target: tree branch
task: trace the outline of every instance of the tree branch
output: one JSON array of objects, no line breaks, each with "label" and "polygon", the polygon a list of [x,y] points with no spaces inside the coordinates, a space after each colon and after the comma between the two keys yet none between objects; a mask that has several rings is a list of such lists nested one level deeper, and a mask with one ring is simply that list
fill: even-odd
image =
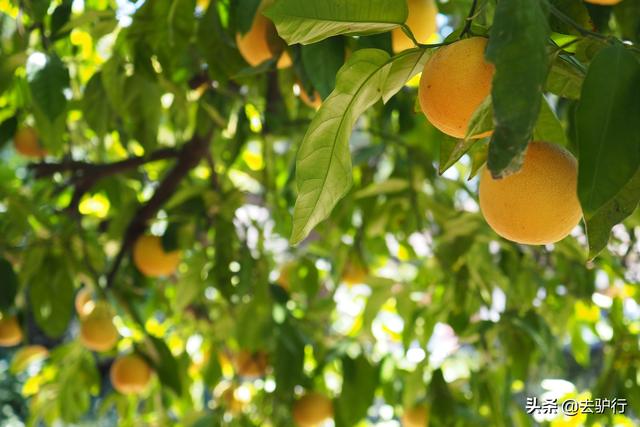
[{"label": "tree branch", "polygon": [[149,201],[138,209],[128,226],[126,230],[123,238],[121,247],[107,276],[107,288],[112,287],[119,268],[124,258],[135,242],[146,230],[148,223],[157,213],[166,202],[175,192],[180,182],[188,173],[192,169],[199,163],[202,158],[206,158],[209,151],[209,143],[211,136],[211,131],[205,136],[195,136],[188,142],[184,145],[179,153],[178,161],[173,168],[164,178]]}]

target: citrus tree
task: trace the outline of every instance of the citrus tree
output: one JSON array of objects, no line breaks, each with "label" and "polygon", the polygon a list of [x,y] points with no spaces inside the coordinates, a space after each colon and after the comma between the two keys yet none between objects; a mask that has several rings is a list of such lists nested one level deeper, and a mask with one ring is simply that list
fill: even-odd
[{"label": "citrus tree", "polygon": [[[237,426],[579,426],[634,426],[640,413],[640,217],[636,209],[640,196],[640,0],[453,0],[437,3],[432,0],[0,0],[0,425]],[[624,409],[544,414],[527,409],[532,398],[566,400],[619,399]]]}]

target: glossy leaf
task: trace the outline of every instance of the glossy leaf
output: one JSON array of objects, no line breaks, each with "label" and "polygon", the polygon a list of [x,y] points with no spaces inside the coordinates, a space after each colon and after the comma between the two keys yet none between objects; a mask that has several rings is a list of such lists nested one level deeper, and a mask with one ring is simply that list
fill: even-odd
[{"label": "glossy leaf", "polygon": [[493,176],[500,177],[515,173],[521,166],[524,153],[533,133],[533,129],[539,113],[543,85],[547,76],[547,59],[546,44],[549,31],[541,3],[535,0],[515,0],[498,2],[486,52],[487,59],[495,64],[496,68],[492,91],[493,108],[496,125],[489,150],[488,166]]},{"label": "glossy leaf", "polygon": [[394,57],[390,71],[383,89],[382,100],[386,103],[413,77],[422,72],[427,61],[430,57],[433,50],[417,49],[404,52]]},{"label": "glossy leaf", "polygon": [[636,57],[621,44],[602,49],[592,62],[583,87],[582,96],[576,114],[576,131],[580,157],[578,180],[578,194],[587,221],[601,208],[620,192],[640,167],[640,135],[634,122],[627,117],[640,117],[640,99],[637,95],[640,91],[640,63]]},{"label": "glossy leaf", "polygon": [[356,119],[379,99],[390,68],[389,55],[382,51],[368,49],[357,51],[341,69],[337,77],[336,89],[325,101],[310,125],[297,156],[297,176],[298,196],[295,204],[291,242],[295,244],[303,240],[318,223],[327,218],[334,206],[347,192],[351,185],[351,161],[349,149],[349,138]]},{"label": "glossy leaf", "polygon": [[27,76],[34,103],[52,123],[66,109],[67,101],[64,92],[69,86],[69,73],[66,67],[60,59],[56,56],[47,56],[41,53],[35,53],[31,55],[27,64]]},{"label": "glossy leaf", "polygon": [[314,43],[335,35],[363,35],[379,33],[390,30],[401,25],[406,21],[408,12],[406,3],[402,1],[390,0],[351,0],[347,2],[343,0],[280,0],[273,5],[266,9],[265,15],[274,22],[280,36],[290,45],[295,43],[306,44]]}]

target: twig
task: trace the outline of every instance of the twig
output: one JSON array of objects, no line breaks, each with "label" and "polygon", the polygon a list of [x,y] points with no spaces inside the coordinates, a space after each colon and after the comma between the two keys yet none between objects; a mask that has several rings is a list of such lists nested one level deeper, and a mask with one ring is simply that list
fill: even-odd
[{"label": "twig", "polygon": [[206,157],[209,150],[209,144],[211,133],[210,131],[206,136],[195,136],[183,146],[179,154],[177,163],[173,168],[164,178],[149,201],[138,209],[128,226],[123,237],[122,243],[121,247],[107,276],[106,288],[112,287],[118,270],[124,258],[135,242],[144,232],[147,226],[148,221],[153,218],[169,198],[173,195],[182,179],[199,163],[202,158]]},{"label": "twig", "polygon": [[467,17],[465,20],[465,24],[460,34],[459,38],[463,38],[466,34],[470,32],[473,21],[474,17],[475,18],[478,0],[472,0],[472,4]]},{"label": "twig", "polygon": [[584,37],[591,37],[599,39],[605,41],[609,41],[610,39],[608,36],[589,30],[583,27],[570,17],[566,15],[552,4],[548,2],[549,11],[560,20],[569,25],[579,32],[578,33]]},{"label": "twig", "polygon": [[35,172],[35,177],[40,178],[49,177],[56,173],[71,172],[72,174],[68,185],[74,186],[74,192],[70,202],[66,209],[68,212],[75,212],[84,194],[90,190],[101,179],[133,169],[150,162],[175,158],[180,154],[180,150],[171,148],[158,150],[147,156],[134,157],[113,163],[95,164],[77,161],[67,161],[59,163],[38,163],[29,165],[29,169]]}]

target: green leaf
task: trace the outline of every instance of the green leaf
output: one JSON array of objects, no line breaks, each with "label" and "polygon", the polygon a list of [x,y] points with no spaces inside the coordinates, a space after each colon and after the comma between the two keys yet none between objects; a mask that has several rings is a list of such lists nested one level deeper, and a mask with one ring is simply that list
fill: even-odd
[{"label": "green leaf", "polygon": [[568,143],[565,131],[560,121],[556,116],[546,99],[543,99],[539,116],[535,126],[533,138],[537,141],[542,141],[553,142],[567,147]]},{"label": "green leaf", "polygon": [[440,162],[438,172],[441,176],[443,174],[467,153],[479,140],[475,139],[460,140],[447,136],[442,139],[440,146]]},{"label": "green leaf", "polygon": [[320,42],[302,47],[301,51],[303,64],[307,75],[314,87],[320,94],[323,99],[327,97],[335,87],[336,76],[340,68],[344,64],[345,50],[345,45],[343,37],[333,37]]},{"label": "green leaf", "polygon": [[107,95],[103,85],[101,72],[97,72],[91,78],[86,86],[82,102],[82,108],[83,114],[88,124],[98,137],[102,137],[107,133],[111,119],[113,116],[113,112],[110,106],[109,102],[105,102]]},{"label": "green leaf", "polygon": [[640,0],[625,0],[627,1],[621,2],[614,7],[613,12],[616,21],[622,33],[623,38],[630,40],[637,44],[640,39]]},{"label": "green leaf", "polygon": [[345,357],[341,359],[342,364],[343,382],[341,394],[337,399],[335,403],[335,423],[336,427],[349,427],[357,425],[360,420],[366,416],[367,410],[372,403],[376,388],[378,384],[380,369],[371,363],[362,355],[355,359]]},{"label": "green leaf", "polygon": [[72,316],[73,296],[74,292],[73,279],[63,260],[49,255],[44,260],[35,276],[29,282],[29,300],[33,309],[33,313],[37,324],[47,335],[53,338],[60,337],[65,331]]},{"label": "green leaf", "polygon": [[18,125],[16,116],[13,116],[3,121],[0,125],[0,149],[2,149],[8,142],[12,141],[17,129],[17,125]]},{"label": "green leaf", "polygon": [[171,389],[179,396],[182,394],[182,384],[178,362],[173,355],[167,345],[163,340],[153,336],[147,336],[152,348],[147,348],[150,360],[156,373],[161,383],[165,386]]},{"label": "green leaf", "polygon": [[[581,27],[593,30],[594,26],[584,2],[581,0],[550,0],[551,5],[570,18]],[[573,26],[568,24],[562,20],[558,19],[555,15],[551,14],[550,17],[550,26],[552,31],[565,34],[569,34],[580,35],[579,31]]]},{"label": "green leaf", "polygon": [[604,205],[593,215],[586,219],[586,228],[589,246],[589,258],[593,259],[606,247],[612,227],[631,215],[637,207],[640,201],[640,169],[638,169],[633,177],[619,192],[615,197]]},{"label": "green leaf", "polygon": [[288,319],[277,329],[276,338],[276,350],[274,364],[274,370],[276,382],[278,386],[276,391],[282,396],[289,396],[293,391],[294,387],[300,383],[303,377],[304,355],[304,347],[305,343],[303,338],[299,331],[291,324],[292,320]]},{"label": "green leaf", "polygon": [[389,55],[383,51],[372,49],[363,49],[355,52],[338,73],[336,87],[332,94],[326,99],[309,126],[297,156],[296,175],[298,194],[294,210],[291,243],[296,244],[303,240],[317,224],[327,218],[335,205],[348,191],[351,185],[351,161],[348,142],[353,127],[358,117],[367,109],[379,100],[390,68]]},{"label": "green leaf", "polygon": [[591,64],[584,84],[581,98],[576,115],[576,136],[579,149],[578,194],[587,221],[602,207],[617,195],[636,173],[640,165],[640,134],[637,129],[637,123],[629,117],[640,117],[640,63],[635,56],[622,45],[614,45],[601,50]]},{"label": "green leaf", "polygon": [[470,139],[475,135],[479,135],[484,134],[494,129],[493,112],[493,106],[490,94],[477,108],[474,112],[470,120],[465,137],[466,141]]},{"label": "green leaf", "polygon": [[41,53],[34,53],[29,58],[27,62],[27,78],[34,103],[44,114],[53,123],[57,117],[61,115],[66,108],[67,100],[63,91],[69,87],[69,73],[66,67],[60,59],[56,56],[47,56]]},{"label": "green leaf", "polygon": [[393,58],[391,68],[383,89],[382,99],[385,104],[412,78],[423,70],[426,63],[434,50],[420,49],[413,49],[401,53]]},{"label": "green leaf", "polygon": [[0,311],[6,311],[14,305],[15,298],[17,294],[19,285],[18,278],[13,269],[12,264],[3,258],[0,258]]},{"label": "green leaf", "polygon": [[401,192],[407,190],[409,187],[409,183],[406,179],[396,178],[389,178],[387,180],[371,184],[355,193],[354,197],[358,199],[376,196],[384,194],[391,194]]},{"label": "green leaf", "polygon": [[394,0],[304,0],[280,0],[265,10],[265,15],[273,21],[279,34],[289,45],[297,43],[306,44],[314,43],[335,35],[365,35],[385,32],[404,24],[407,18],[408,11],[406,2]]},{"label": "green leaf", "polygon": [[157,134],[160,123],[160,117],[162,109],[161,104],[161,97],[162,93],[158,84],[142,74],[136,73],[127,79],[125,86],[125,98],[124,100],[133,135],[146,149],[151,149],[157,145]]},{"label": "green leaf", "polygon": [[494,177],[502,177],[516,172],[521,166],[523,155],[532,136],[535,123],[539,112],[543,85],[548,73],[546,44],[549,32],[546,16],[539,1],[535,0],[512,0],[498,2],[486,54],[487,59],[496,65],[496,70],[492,90],[494,117],[496,124],[489,149],[488,166]]},{"label": "green leaf", "polygon": [[546,90],[561,97],[576,100],[580,98],[580,95],[585,73],[573,58],[566,58],[563,56],[557,56],[553,62],[545,86]]},{"label": "green leaf", "polygon": [[68,0],[65,0],[62,4],[55,9],[51,17],[51,30],[52,38],[57,39],[66,34],[60,31],[69,21],[72,11],[72,1]]}]

